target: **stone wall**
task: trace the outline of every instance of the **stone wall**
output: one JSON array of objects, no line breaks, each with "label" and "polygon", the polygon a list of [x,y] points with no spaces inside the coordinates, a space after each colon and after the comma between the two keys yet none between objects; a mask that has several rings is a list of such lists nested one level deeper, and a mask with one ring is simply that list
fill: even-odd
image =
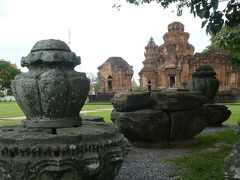
[{"label": "stone wall", "polygon": [[232,91],[220,91],[216,94],[215,98],[215,102],[218,103],[234,103],[238,102],[240,97],[240,93],[239,93]]},{"label": "stone wall", "polygon": [[230,85],[231,71],[231,66],[229,61],[227,52],[223,49],[222,49],[216,48],[218,49],[214,49],[207,52],[200,53],[196,53],[192,62],[191,61],[193,70],[194,70],[199,66],[205,64],[210,64],[214,69],[217,75],[216,76],[220,81],[220,85],[219,89],[221,90],[225,90],[230,89]]},{"label": "stone wall", "polygon": [[88,96],[89,102],[111,102],[112,99],[114,95],[114,93],[99,93],[95,94],[89,94]]}]

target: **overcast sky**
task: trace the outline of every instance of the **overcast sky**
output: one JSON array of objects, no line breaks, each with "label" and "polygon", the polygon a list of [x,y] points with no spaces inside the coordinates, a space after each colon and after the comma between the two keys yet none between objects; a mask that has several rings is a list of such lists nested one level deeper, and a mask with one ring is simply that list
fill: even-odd
[{"label": "overcast sky", "polygon": [[158,46],[163,43],[162,37],[167,31],[167,25],[175,21],[179,21],[185,25],[185,31],[190,33],[189,41],[195,48],[195,52],[201,52],[209,43],[209,36],[206,35],[205,29],[201,29],[201,19],[193,17],[188,10],[180,17],[176,17],[176,11],[175,7],[164,10],[159,4],[152,3],[147,5],[137,6],[125,3],[125,0],[120,1],[122,5],[120,11],[112,7],[117,0],[0,0],[0,59],[7,60],[16,63],[20,69],[20,61],[22,56],[26,56],[30,51],[32,47],[38,40],[47,39],[58,39],[69,42],[68,33],[71,29],[70,39],[71,43],[69,48],[82,58],[82,64],[75,69],[78,71],[97,73],[97,67],[101,65],[108,57],[115,56],[120,56],[134,67],[134,78],[139,80],[138,73],[142,67],[142,62],[144,59],[144,48],[152,36]]}]

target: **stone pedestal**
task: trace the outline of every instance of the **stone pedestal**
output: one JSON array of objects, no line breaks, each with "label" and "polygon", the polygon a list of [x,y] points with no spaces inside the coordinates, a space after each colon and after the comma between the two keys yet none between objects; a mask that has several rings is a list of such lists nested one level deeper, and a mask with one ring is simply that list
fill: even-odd
[{"label": "stone pedestal", "polygon": [[95,121],[100,121],[103,119],[96,117],[81,117],[79,113],[84,104],[88,94],[89,88],[89,80],[84,73],[74,71],[74,67],[80,63],[80,57],[77,57],[63,41],[51,39],[37,42],[28,55],[22,59],[22,66],[28,66],[29,72],[18,75],[12,82],[12,87],[16,100],[26,116],[23,127],[19,126],[13,127],[4,127],[0,128],[0,179],[19,180],[17,179],[32,180],[87,180],[94,179],[105,180],[110,180],[115,177],[128,150],[128,144],[126,140],[114,125]]},{"label": "stone pedestal", "polygon": [[128,144],[122,134],[119,134],[118,130],[114,125],[94,122],[83,121],[83,125],[76,128],[64,128],[56,130],[54,135],[50,129],[27,129],[19,126],[11,127],[0,127],[0,179],[8,179],[15,180],[19,179],[46,180],[56,180],[99,179],[103,180],[108,179],[113,179],[121,165],[124,156],[126,156]]}]

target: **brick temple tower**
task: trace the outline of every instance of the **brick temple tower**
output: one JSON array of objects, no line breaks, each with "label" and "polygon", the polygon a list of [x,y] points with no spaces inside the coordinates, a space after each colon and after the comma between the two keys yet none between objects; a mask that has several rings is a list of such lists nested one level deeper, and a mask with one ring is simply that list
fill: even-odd
[{"label": "brick temple tower", "polygon": [[128,64],[123,58],[119,57],[110,57],[100,66],[98,68],[99,72],[98,73],[100,92],[105,93],[111,93],[117,91],[130,91],[132,90],[132,86],[131,82],[133,74],[133,67]]},{"label": "brick temple tower", "polygon": [[155,89],[158,81],[157,65],[159,58],[158,45],[156,45],[152,37],[151,37],[145,49],[146,50],[144,54],[145,58],[145,59],[143,62],[144,67],[142,69],[139,74],[140,76],[140,85],[142,90],[148,90]]},{"label": "brick temple tower", "polygon": [[145,48],[145,59],[143,62],[143,67],[139,74],[140,78],[141,91],[146,91],[160,89],[165,89],[184,88],[187,82],[192,78],[191,75],[195,70],[199,66],[203,64],[208,64],[213,67],[217,77],[220,81],[220,90],[240,89],[240,67],[232,65],[229,60],[228,53],[223,49],[216,49],[210,50],[206,52],[200,53],[194,53],[194,49],[193,45],[189,44],[188,40],[190,35],[186,32],[184,32],[184,25],[179,22],[174,22],[168,25],[168,32],[163,36],[164,42],[163,44],[159,46],[155,44],[155,43],[152,37]]},{"label": "brick temple tower", "polygon": [[164,44],[157,46],[154,42],[152,38],[150,40],[148,44],[145,48],[145,59],[143,62],[144,66],[140,72],[140,79],[141,89],[144,90],[167,88],[175,88],[185,86],[186,82],[190,79],[191,74],[190,73],[189,61],[192,59],[194,51],[194,47],[190,44],[188,42],[189,37],[189,33],[184,32],[184,25],[178,22],[174,22],[168,25],[168,32],[163,36]]}]

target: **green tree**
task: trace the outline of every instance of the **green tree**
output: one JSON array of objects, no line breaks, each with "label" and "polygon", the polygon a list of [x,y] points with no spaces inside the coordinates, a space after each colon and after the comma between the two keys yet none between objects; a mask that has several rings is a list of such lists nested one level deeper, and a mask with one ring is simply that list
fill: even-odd
[{"label": "green tree", "polygon": [[[202,22],[202,26],[203,28],[206,24],[206,32],[209,33],[215,34],[221,30],[222,26],[237,27],[240,23],[240,1],[238,0],[228,0],[228,2],[226,6],[223,11],[219,10],[219,2],[223,1],[227,1],[225,0],[125,0],[129,3],[137,5],[148,3],[155,2],[159,3],[163,8],[168,8],[170,4],[176,3],[177,13],[177,15],[181,16],[183,11],[183,8],[188,7],[190,11],[190,13],[194,15],[194,17],[198,16],[199,17],[203,20]],[[114,8],[115,7],[119,9],[121,5],[114,4]]]},{"label": "green tree", "polygon": [[14,78],[16,75],[21,73],[21,71],[14,66],[9,62],[1,59],[0,62],[0,90],[3,90],[7,89],[8,93],[8,94],[12,94],[11,89],[11,82]]},{"label": "green tree", "polygon": [[211,38],[211,45],[209,45],[206,49],[206,50],[210,50],[216,48],[223,48],[227,50],[230,59],[233,64],[237,64],[236,63],[240,65],[240,25],[237,26],[233,28],[226,27],[226,26],[221,29],[216,35],[212,35]]},{"label": "green tree", "polygon": [[136,82],[133,78],[132,83],[132,90],[138,92],[141,90],[140,87],[140,85],[136,83]]},{"label": "green tree", "polygon": [[90,84],[94,86],[95,92],[98,92],[99,90],[99,80],[97,76],[90,72],[87,72],[86,75],[89,80],[90,80]]}]

